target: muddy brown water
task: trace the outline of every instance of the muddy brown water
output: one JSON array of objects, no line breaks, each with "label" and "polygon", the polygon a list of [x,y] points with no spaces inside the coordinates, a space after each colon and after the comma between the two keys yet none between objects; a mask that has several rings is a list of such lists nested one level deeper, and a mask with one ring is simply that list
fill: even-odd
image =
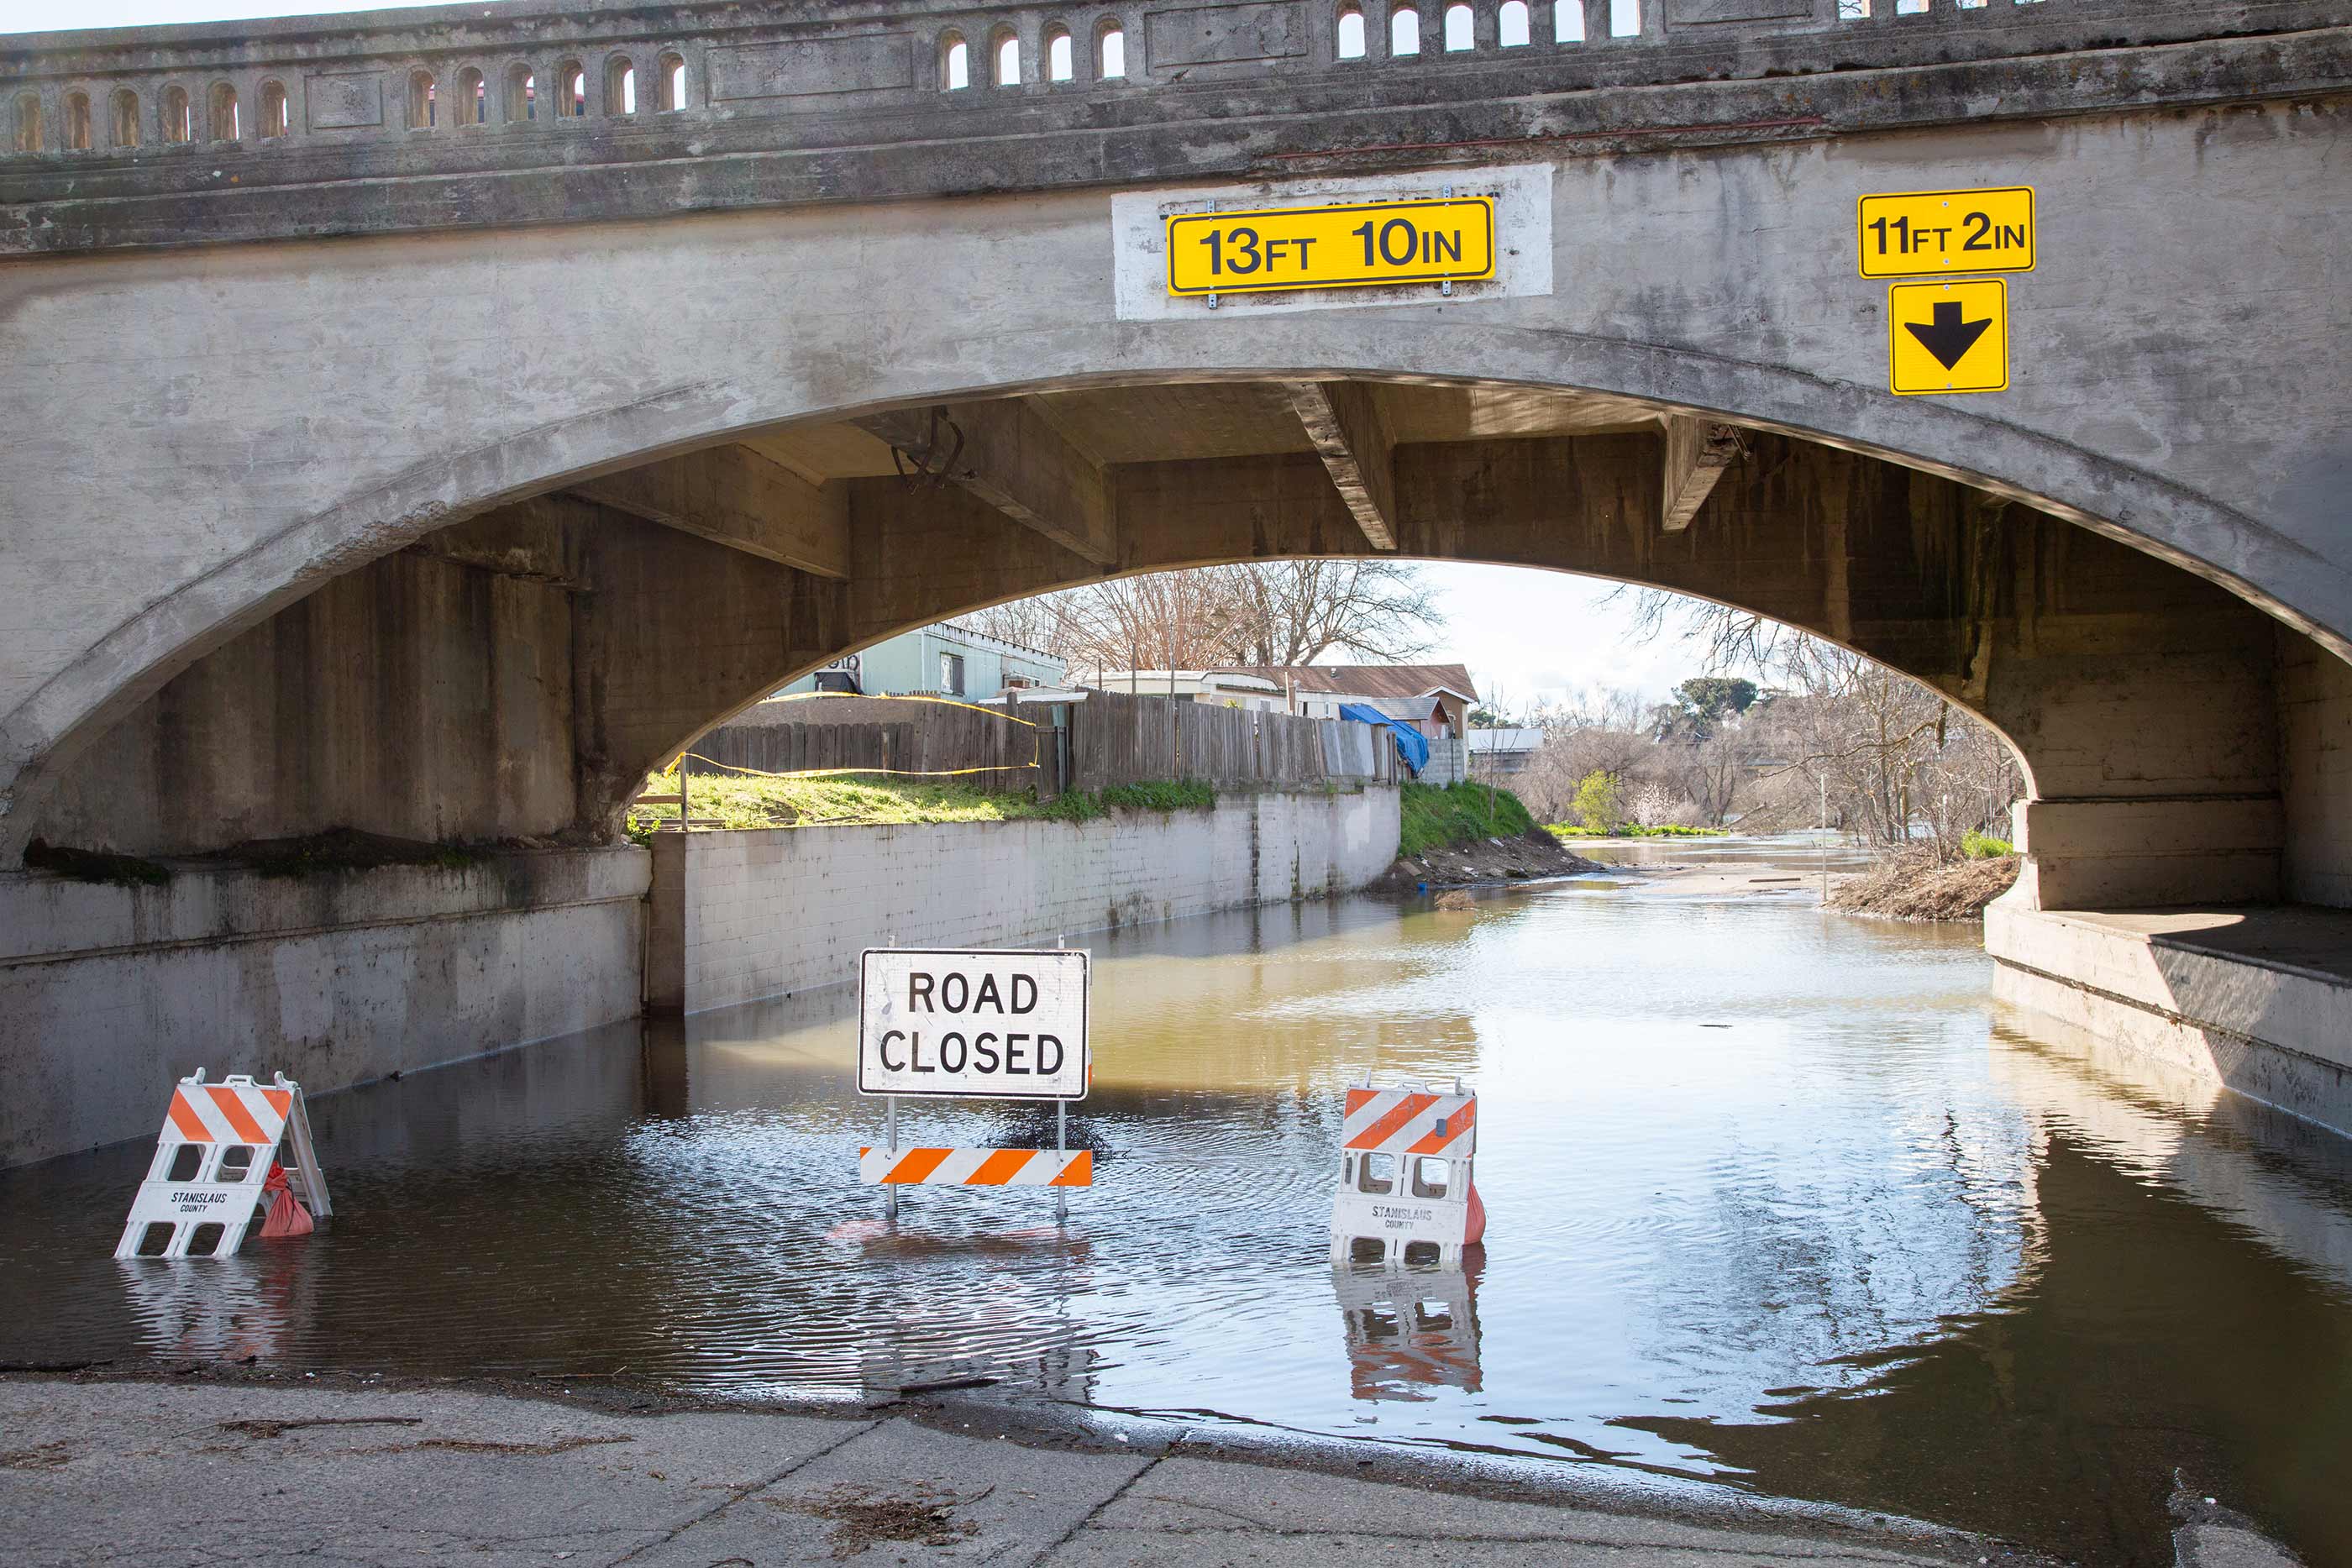
[{"label": "muddy brown water", "polygon": [[[2087,1563],[2168,1564],[2173,1477],[2247,1513],[2316,1565],[2352,1558],[2352,1145],[1994,1007],[1976,932],[1841,917],[1817,908],[1814,849],[1736,843],[1603,851],[1625,859],[1759,866],[1747,893],[1676,896],[1668,883],[1605,877],[1483,894],[1467,913],[1357,901],[1188,922],[1087,944],[1095,953],[1096,1090],[1070,1121],[1098,1170],[1061,1228],[1042,1192],[911,1191],[894,1230],[855,1169],[881,1111],[854,1093],[848,990],[701,1016],[679,1031],[599,1030],[314,1102],[338,1213],[320,1235],[214,1263],[117,1263],[108,1257],[147,1151],[131,1145],[0,1175],[0,1362],[244,1360],[289,1368],[631,1378],[728,1397],[849,1400],[929,1385],[1372,1442],[1463,1448],[1646,1488],[1706,1484],[1898,1512],[1989,1532]],[[1325,1260],[1341,1087],[1368,1069],[1381,1078],[1465,1079],[1481,1093],[1477,1182],[1491,1218],[1486,1245],[1464,1271],[1335,1272]],[[905,1143],[1051,1144],[1051,1113],[971,1102],[901,1106]]]}]

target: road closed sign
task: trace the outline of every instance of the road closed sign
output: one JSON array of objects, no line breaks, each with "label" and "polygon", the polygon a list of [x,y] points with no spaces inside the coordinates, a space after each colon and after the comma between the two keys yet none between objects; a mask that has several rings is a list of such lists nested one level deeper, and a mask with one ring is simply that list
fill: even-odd
[{"label": "road closed sign", "polygon": [[1087,954],[1073,950],[937,950],[892,948],[866,950],[861,966],[858,1088],[862,1095],[1083,1100],[1089,1083]]}]

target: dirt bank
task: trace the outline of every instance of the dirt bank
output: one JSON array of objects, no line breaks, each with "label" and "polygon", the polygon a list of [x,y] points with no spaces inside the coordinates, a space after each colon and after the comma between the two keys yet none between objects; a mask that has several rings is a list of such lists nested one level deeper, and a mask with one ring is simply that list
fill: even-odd
[{"label": "dirt bank", "polygon": [[1596,872],[1608,869],[1567,850],[1559,840],[1538,826],[1518,835],[1476,840],[1401,859],[1367,891],[1409,896],[1425,885],[1429,889],[1465,887]]},{"label": "dirt bank", "polygon": [[1956,921],[1980,919],[1985,906],[2013,884],[2021,863],[2012,856],[1938,863],[1930,852],[1916,851],[1887,857],[1870,870],[1843,878],[1834,886],[1826,905],[1838,911],[1913,920]]}]

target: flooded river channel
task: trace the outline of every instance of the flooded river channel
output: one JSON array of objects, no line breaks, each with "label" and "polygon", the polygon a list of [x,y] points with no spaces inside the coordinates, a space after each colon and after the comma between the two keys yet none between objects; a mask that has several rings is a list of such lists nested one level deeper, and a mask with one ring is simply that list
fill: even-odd
[{"label": "flooded river channel", "polygon": [[[1097,1166],[1061,1229],[1043,1192],[910,1190],[894,1230],[856,1176],[856,1145],[879,1140],[881,1107],[855,1094],[849,990],[697,1017],[680,1031],[603,1030],[319,1100],[312,1106],[337,1217],[309,1242],[256,1244],[226,1263],[116,1263],[108,1257],[148,1149],[122,1147],[0,1176],[0,1362],[225,1358],[282,1366],[628,1378],[733,1398],[856,1400],[942,1384],[1260,1430],[1474,1449],[1648,1488],[1712,1484],[1924,1516],[2094,1563],[2170,1563],[2166,1500],[2176,1471],[2322,1564],[2352,1559],[2352,1145],[1996,1010],[1977,933],[1826,915],[1813,894],[1813,851],[1738,844],[1661,855],[1769,862],[1722,892],[1676,893],[1674,882],[1596,877],[1481,896],[1469,913],[1359,901],[1212,918],[1094,939],[1096,1085],[1069,1124]],[[1481,1094],[1477,1181],[1491,1218],[1462,1272],[1335,1273],[1325,1260],[1343,1085],[1369,1071],[1381,1079],[1465,1080]],[[903,1144],[1051,1145],[1051,1113],[972,1103],[905,1103]]]}]

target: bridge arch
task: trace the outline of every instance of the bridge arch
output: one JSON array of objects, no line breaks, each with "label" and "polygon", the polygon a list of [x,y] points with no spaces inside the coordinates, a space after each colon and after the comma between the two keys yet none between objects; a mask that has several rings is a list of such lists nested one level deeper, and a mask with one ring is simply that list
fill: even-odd
[{"label": "bridge arch", "polygon": [[[695,380],[650,388],[498,442],[454,446],[264,533],[250,548],[153,602],[139,606],[46,684],[0,727],[21,768],[16,793],[32,794],[47,771],[205,652],[354,566],[482,510],[668,455],[789,424],[856,419],[888,409],[1071,389],[1195,381],[1275,382],[1336,376],[1371,382],[1496,385],[1572,392],[1787,434],[1948,478],[2085,527],[2215,582],[2339,653],[2352,645],[2337,627],[2352,625],[2352,585],[2341,569],[2240,512],[2132,465],[1972,409],[1910,401],[1893,407],[1867,388],[1826,386],[1807,371],[1654,343],[1352,311],[1257,323],[1258,359],[1204,350],[1199,331],[1169,325],[1027,327],[1000,335],[957,337],[943,320],[940,358],[1018,363],[1018,379],[972,382],[912,356],[861,378],[873,401],[807,407],[827,389],[788,381],[755,399],[740,383]],[[2294,583],[2293,601],[2255,585]],[[2105,515],[2089,513],[2075,497],[2101,497]],[[402,419],[430,412],[430,402],[404,408]],[[483,364],[494,371],[503,356],[491,345]]]},{"label": "bridge arch", "polygon": [[[1039,336],[1025,351],[1088,365],[1088,372],[770,420],[739,402],[723,425],[688,400],[657,396],[469,454],[286,530],[264,551],[147,612],[141,639],[177,614],[179,647],[26,770],[25,786],[68,774],[74,749],[112,725],[153,728],[167,681],[242,658],[238,632],[316,613],[303,606],[394,553],[420,551],[468,564],[532,555],[551,527],[566,541],[521,577],[587,581],[598,609],[572,630],[574,681],[593,667],[603,695],[578,703],[562,756],[534,758],[529,772],[572,777],[523,804],[486,799],[471,836],[609,835],[642,775],[713,723],[851,648],[973,608],[1113,576],[1253,559],[1375,553],[1563,570],[1695,594],[1774,617],[1920,679],[2004,735],[2039,798],[2076,799],[2105,789],[2117,735],[2164,729],[2160,701],[2193,667],[2225,690],[2156,762],[2122,770],[2161,793],[2193,777],[2206,795],[2275,789],[2262,768],[2214,776],[2210,758],[2234,747],[2275,750],[2261,722],[2229,716],[2266,707],[2269,620],[2223,589],[2132,548],[2098,541],[2014,493],[1944,477],[1916,455],[1894,463],[1855,443],[1788,434],[1770,400],[1800,393],[1750,370],[1748,400],[1729,410],[1628,394],[1629,385],[1693,386],[1721,367],[1622,346],[1608,386],[1445,374],[1459,364],[1611,366],[1607,347],[1526,333],[1465,334],[1451,323],[1386,320],[1377,335],[1337,316],[1318,322],[1331,353],[1389,354],[1392,368],[1370,374],[1317,362],[1181,368],[1171,356],[1125,377],[1098,369],[1120,346],[1080,327]],[[1140,434],[1097,468],[1113,483],[1116,534],[1092,539],[1016,525],[989,481],[909,490],[876,455],[920,446],[928,410],[978,425],[1046,407],[1045,430],[1066,428],[1091,402],[1141,399]],[[718,543],[659,497],[740,482],[705,465],[824,432],[866,448],[838,476],[751,459],[779,513],[814,506],[845,542],[830,560],[817,545]],[[1389,435],[1391,538],[1376,546],[1347,503],[1300,400],[1312,394],[1407,423]],[[1739,452],[1681,530],[1667,527],[1669,434],[1735,421]],[[107,836],[102,812],[87,790],[22,789],[11,831],[77,841]],[[1155,399],[1216,428],[1287,424],[1263,453],[1228,439],[1207,459],[1181,441],[1156,457],[1147,425]],[[452,831],[436,787],[419,781],[416,810],[373,824],[414,837]],[[2109,714],[2098,744],[2050,733],[2052,695]],[[195,825],[161,804],[131,819],[164,839],[108,847],[191,850]],[[263,810],[237,816],[237,839],[341,825]],[[2126,647],[2082,657],[2074,624],[2130,625]],[[638,665],[663,670],[658,695],[615,694]]]},{"label": "bridge arch", "polygon": [[[83,749],[202,658],[348,573],[474,517],[782,428],[856,423],[900,409],[1153,385],[1291,382],[1504,388],[1622,402],[1655,421],[1715,422],[1948,483],[2122,542],[2286,624],[2341,659],[2352,651],[2352,560],[2329,542],[2343,454],[2297,404],[2326,357],[2274,377],[2231,296],[2256,287],[2340,312],[2282,244],[2200,252],[2135,227],[2226,211],[2242,230],[2263,224],[2227,200],[2253,158],[2280,188],[2330,190],[2328,116],[2270,105],[2222,116],[2060,126],[2020,172],[2084,211],[2116,179],[2183,193],[2170,214],[2116,213],[2114,233],[2069,235],[2091,269],[2134,256],[2189,256],[2173,336],[2151,349],[2137,315],[2100,308],[2059,276],[2012,290],[2015,340],[2068,345],[1998,400],[1893,399],[1885,393],[1881,289],[1825,287],[1818,236],[1851,228],[1853,178],[1838,143],[1778,143],[1605,161],[1559,155],[1513,167],[1549,215],[1548,270],[1524,292],[1181,310],[1123,292],[1114,260],[1132,241],[1100,192],[679,214],[651,221],[15,261],[0,274],[0,341],[26,372],[0,393],[12,444],[0,466],[74,476],[15,544],[32,569],[0,583],[0,613],[26,631],[0,695],[0,855],[37,831],[46,794]],[[1984,132],[1877,138],[1871,183],[1933,190],[1985,153]],[[58,400],[44,380],[85,377],[88,343],[136,340],[152,369]],[[508,55],[510,119],[537,114],[537,66]],[[1994,709],[2050,788],[2048,748]],[[218,394],[220,366],[258,367],[234,398]],[[793,590],[851,610],[834,576]],[[1140,568],[1116,546],[1092,560],[1099,570]],[[801,645],[815,663],[845,643],[833,635]],[[1432,503],[1426,528],[1467,526]],[[1954,691],[1977,674],[1955,666],[1937,677]],[[2205,391],[2234,388],[2226,421]],[[2116,779],[2179,792],[2180,778]]]}]

